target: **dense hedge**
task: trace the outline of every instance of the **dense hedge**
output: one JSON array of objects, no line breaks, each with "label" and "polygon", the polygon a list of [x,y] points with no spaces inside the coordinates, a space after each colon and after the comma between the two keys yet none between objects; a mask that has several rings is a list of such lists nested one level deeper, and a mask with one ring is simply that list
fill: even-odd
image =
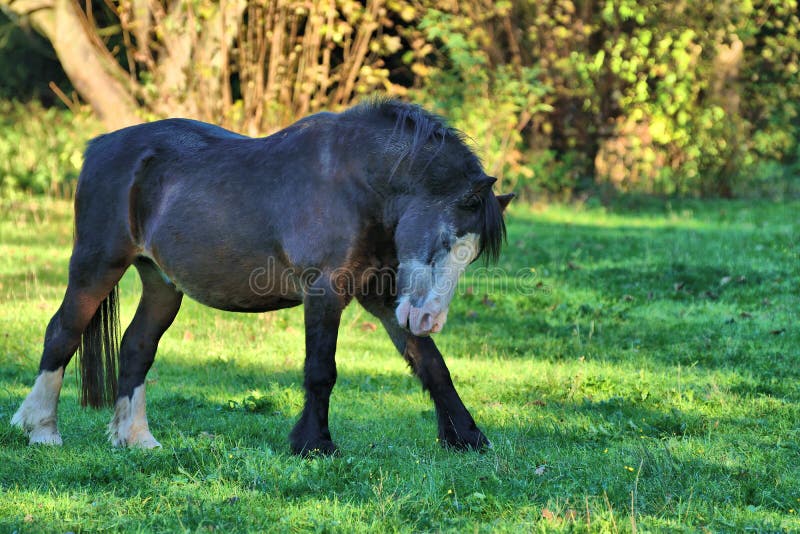
[{"label": "dense hedge", "polygon": [[[353,91],[355,99],[383,90],[422,103],[448,118],[474,140],[489,172],[504,180],[503,186],[525,194],[567,197],[577,194],[626,192],[665,195],[726,196],[763,195],[775,197],[797,196],[800,187],[800,39],[797,0],[723,0],[716,2],[601,0],[596,2],[519,0],[491,2],[484,0],[444,3],[431,0],[373,0],[384,8],[363,66],[358,71]],[[55,191],[75,177],[83,141],[100,128],[84,115],[27,105],[3,103],[0,136],[2,191]],[[244,32],[232,42],[227,111],[203,118],[251,133],[265,133],[294,119],[309,103],[299,70],[284,100],[248,99],[243,59],[253,46]],[[106,8],[93,14],[108,45],[156,101],[162,99],[147,63],[137,58],[135,35],[126,35],[131,48],[122,47],[114,12]],[[323,25],[315,35],[333,51],[345,47],[372,4],[338,0],[330,15],[343,35]],[[307,39],[302,30],[312,16],[303,1],[288,0],[280,5],[293,29],[292,50],[302,50]],[[337,53],[328,56],[330,78],[321,83],[332,96],[337,86]],[[214,2],[181,0],[186,10],[215,10]],[[23,87],[25,65],[13,64],[16,87]],[[248,4],[259,13],[273,4],[265,0]],[[0,64],[9,48],[0,38]],[[260,122],[247,121],[246,110],[259,115]],[[151,46],[159,46],[159,34],[154,29]],[[147,118],[161,116],[149,108],[142,113]],[[189,85],[183,103],[194,98]],[[324,106],[345,107],[350,100]],[[197,94],[198,102],[216,101]],[[248,32],[256,19],[247,19]],[[42,52],[31,48],[27,57]]]},{"label": "dense hedge", "polygon": [[82,162],[82,155],[87,140],[101,132],[101,127],[87,109],[76,113],[57,107],[44,107],[36,101],[27,104],[11,101],[0,101],[0,197],[9,197],[23,192],[44,193],[60,196],[68,196],[72,193]]}]

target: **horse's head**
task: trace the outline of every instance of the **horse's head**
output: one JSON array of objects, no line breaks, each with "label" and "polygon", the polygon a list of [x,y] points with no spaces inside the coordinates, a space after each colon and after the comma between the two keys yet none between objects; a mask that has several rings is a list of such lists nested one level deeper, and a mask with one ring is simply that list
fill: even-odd
[{"label": "horse's head", "polygon": [[358,125],[369,119],[375,127],[366,140],[378,143],[378,149],[363,148],[361,153],[378,153],[379,161],[370,165],[377,170],[388,161],[387,180],[375,185],[389,201],[385,203],[384,220],[393,225],[395,246],[398,261],[396,317],[400,325],[419,337],[439,332],[444,325],[459,277],[470,263],[480,256],[493,260],[497,259],[505,234],[503,211],[514,195],[494,195],[492,187],[496,180],[485,173],[477,156],[467,145],[463,134],[448,126],[444,119],[417,106],[393,100],[377,99],[354,108],[345,113],[359,120]]},{"label": "horse's head", "polygon": [[[452,181],[440,191],[429,191],[410,202],[399,222],[395,234],[395,242],[398,253],[398,298],[396,317],[400,325],[419,337],[441,331],[447,319],[449,307],[459,279],[469,264],[482,255],[489,260],[496,260],[506,233],[502,213],[514,195],[494,195],[492,185],[496,180],[481,172],[470,177],[462,176],[460,180]],[[459,187],[453,188],[455,182]]]}]

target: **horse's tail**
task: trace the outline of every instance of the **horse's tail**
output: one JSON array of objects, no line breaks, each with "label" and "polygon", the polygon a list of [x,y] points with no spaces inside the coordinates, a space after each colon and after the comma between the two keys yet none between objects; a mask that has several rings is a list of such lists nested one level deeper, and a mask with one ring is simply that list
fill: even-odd
[{"label": "horse's tail", "polygon": [[81,406],[88,405],[95,408],[112,405],[116,397],[117,391],[117,371],[119,339],[119,326],[118,307],[119,295],[118,286],[115,286],[106,298],[101,303],[82,336],[79,351],[79,371],[81,386]]}]

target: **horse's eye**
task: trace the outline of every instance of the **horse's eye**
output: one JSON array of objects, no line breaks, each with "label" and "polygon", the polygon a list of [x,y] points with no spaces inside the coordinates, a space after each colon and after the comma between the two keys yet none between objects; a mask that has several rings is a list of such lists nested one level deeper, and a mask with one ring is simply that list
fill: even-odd
[{"label": "horse's eye", "polygon": [[461,203],[461,207],[465,209],[473,210],[477,209],[480,205],[481,201],[480,197],[476,194],[472,194]]}]

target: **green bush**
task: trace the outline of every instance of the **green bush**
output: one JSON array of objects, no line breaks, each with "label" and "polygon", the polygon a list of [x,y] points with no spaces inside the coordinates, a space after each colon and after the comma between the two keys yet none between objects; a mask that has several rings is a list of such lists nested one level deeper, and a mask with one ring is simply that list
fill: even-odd
[{"label": "green bush", "polygon": [[101,127],[88,111],[76,113],[56,107],[46,108],[36,102],[26,103],[0,101],[0,197],[10,197],[24,192],[43,193],[59,196],[69,196],[73,191],[82,163],[82,157],[86,142],[101,132]]},{"label": "green bush", "polygon": [[[440,43],[440,54],[433,65],[426,70],[423,87],[411,93],[414,99],[446,117],[452,125],[470,136],[483,160],[486,172],[497,177],[503,189],[530,189],[537,179],[544,179],[528,164],[522,133],[535,115],[552,111],[545,98],[553,89],[539,82],[539,71],[537,67],[503,64],[492,66],[485,43],[487,37],[483,26],[464,14],[458,15],[430,8],[421,21],[419,27],[428,41]],[[494,6],[496,12],[502,12],[504,2]],[[498,13],[488,12],[483,15],[489,19]]]}]

